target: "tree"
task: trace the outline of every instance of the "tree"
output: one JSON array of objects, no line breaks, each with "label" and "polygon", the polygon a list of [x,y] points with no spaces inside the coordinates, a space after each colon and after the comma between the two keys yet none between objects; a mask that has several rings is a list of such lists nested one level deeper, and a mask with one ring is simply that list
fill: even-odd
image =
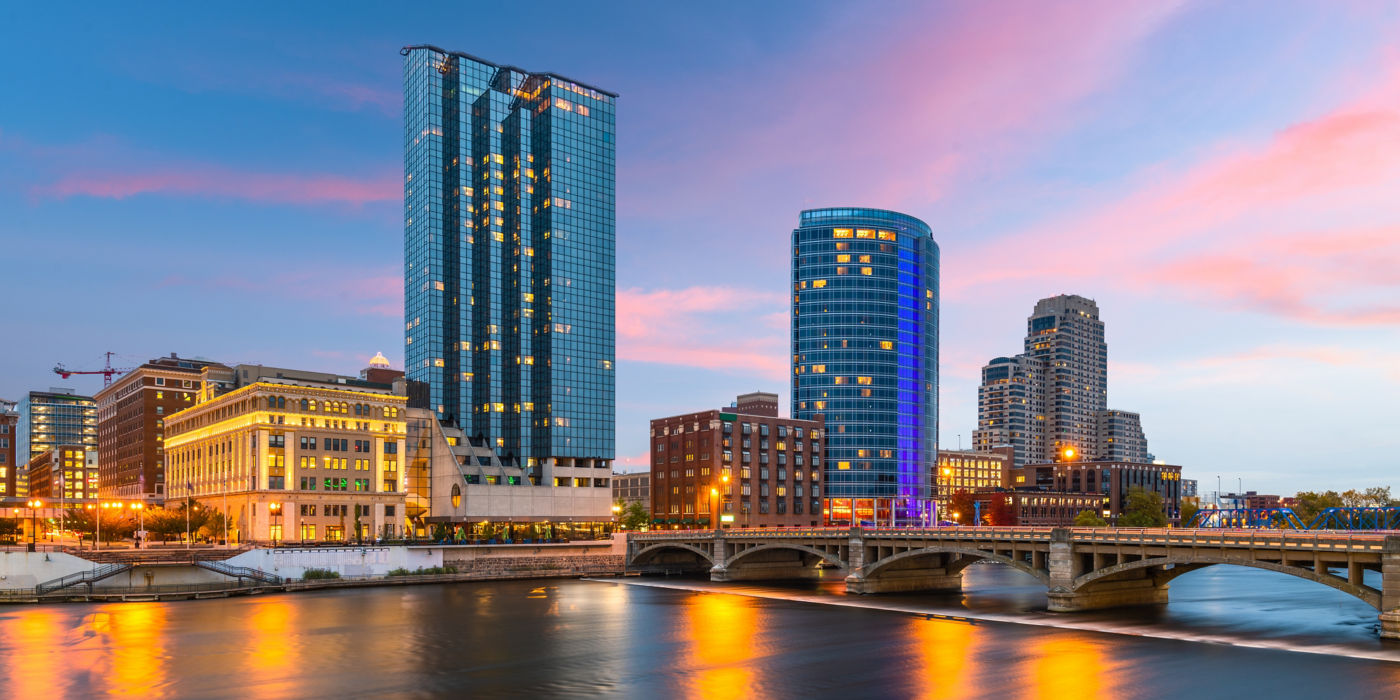
[{"label": "tree", "polygon": [[1134,488],[1129,491],[1123,517],[1119,521],[1121,525],[1129,527],[1165,527],[1168,522],[1165,512],[1164,500],[1159,492],[1146,490],[1141,488]]},{"label": "tree", "polygon": [[21,525],[19,519],[13,518],[0,518],[0,540],[14,542],[21,531]]},{"label": "tree", "polygon": [[1187,526],[1200,510],[1199,505],[1193,500],[1183,500],[1180,511],[1180,526]]},{"label": "tree", "polygon": [[137,517],[123,509],[95,508],[69,509],[65,517],[69,529],[81,533],[86,537],[96,536],[97,524],[100,520],[101,539],[104,543],[131,537],[137,527]]},{"label": "tree", "polygon": [[1078,513],[1075,518],[1073,524],[1077,527],[1108,527],[1107,521],[1103,518],[1096,511],[1087,509]]},{"label": "tree", "polygon": [[976,508],[975,499],[971,493],[965,490],[958,490],[949,500],[947,512],[944,519],[960,524],[967,524],[973,521]]},{"label": "tree", "polygon": [[620,523],[624,529],[636,531],[647,527],[650,523],[650,515],[641,501],[631,501],[623,510],[620,514]]},{"label": "tree", "polygon": [[1295,513],[1305,525],[1310,524],[1320,512],[1328,508],[1344,507],[1342,496],[1335,491],[1317,492],[1305,491],[1295,494],[1293,509]]},{"label": "tree", "polygon": [[1015,525],[1017,521],[1017,514],[1011,502],[1012,497],[997,494],[990,501],[987,515],[988,523],[995,526],[1006,526]]}]

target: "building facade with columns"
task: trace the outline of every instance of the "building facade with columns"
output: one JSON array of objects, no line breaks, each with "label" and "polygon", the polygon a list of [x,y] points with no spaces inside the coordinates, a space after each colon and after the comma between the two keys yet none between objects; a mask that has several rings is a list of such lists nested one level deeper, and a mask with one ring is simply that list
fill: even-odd
[{"label": "building facade with columns", "polygon": [[405,398],[388,385],[342,376],[240,365],[221,373],[206,371],[199,404],[166,418],[167,502],[190,499],[229,516],[230,537],[242,541],[310,542],[349,541],[403,536],[405,490],[400,458],[405,452]]}]

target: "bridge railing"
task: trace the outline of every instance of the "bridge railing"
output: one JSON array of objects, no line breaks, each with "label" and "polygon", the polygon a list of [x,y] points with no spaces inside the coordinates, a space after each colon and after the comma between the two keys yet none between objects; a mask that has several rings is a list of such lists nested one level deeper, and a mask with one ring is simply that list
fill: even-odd
[{"label": "bridge railing", "polygon": [[1215,529],[1203,530],[1104,528],[1073,528],[1071,536],[1072,541],[1083,543],[1101,542],[1115,544],[1156,544],[1178,546],[1204,546],[1213,547],[1230,546],[1271,547],[1324,550],[1377,551],[1383,549],[1387,536],[1383,534],[1244,529],[1230,530]]}]

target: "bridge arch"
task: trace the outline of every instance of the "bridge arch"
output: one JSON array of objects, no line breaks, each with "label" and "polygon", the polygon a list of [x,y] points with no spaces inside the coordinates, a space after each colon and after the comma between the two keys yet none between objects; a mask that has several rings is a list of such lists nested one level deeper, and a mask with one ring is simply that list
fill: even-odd
[{"label": "bridge arch", "polygon": [[1210,554],[1194,554],[1188,558],[1174,557],[1161,557],[1144,559],[1111,566],[1081,575],[1074,580],[1072,592],[1082,590],[1096,582],[1104,580],[1125,572],[1172,565],[1172,569],[1161,571],[1151,577],[1157,585],[1164,585],[1177,577],[1208,566],[1231,565],[1262,569],[1293,576],[1328,586],[1357,598],[1378,609],[1382,609],[1382,591],[1363,585],[1351,583],[1345,579],[1328,574],[1320,574],[1310,569],[1263,561],[1234,559]]},{"label": "bridge arch", "polygon": [[796,551],[812,555],[837,567],[843,569],[849,568],[847,563],[834,554],[806,545],[782,543],[768,543],[745,549],[736,553],[725,561],[726,567],[732,567],[746,557],[755,554],[767,551],[782,550]]},{"label": "bridge arch", "polygon": [[950,566],[950,572],[960,573],[963,569],[977,559],[983,559],[1002,563],[1032,576],[1049,586],[1050,582],[1049,572],[1036,569],[1026,562],[992,552],[970,547],[942,546],[933,546],[903,552],[889,556],[864,566],[859,573],[864,579],[878,576],[881,570],[893,564],[910,559],[942,554],[959,554],[966,560]]},{"label": "bridge arch", "polygon": [[629,556],[628,566],[650,564],[661,555],[669,551],[671,552],[682,551],[694,554],[701,558],[705,564],[713,565],[714,561],[713,555],[704,549],[684,542],[663,542],[643,547]]}]

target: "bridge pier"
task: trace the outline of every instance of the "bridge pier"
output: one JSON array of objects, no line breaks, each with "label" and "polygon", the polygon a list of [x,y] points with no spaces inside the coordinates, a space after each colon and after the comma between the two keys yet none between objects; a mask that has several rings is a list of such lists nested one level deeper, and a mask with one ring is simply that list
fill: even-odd
[{"label": "bridge pier", "polygon": [[1051,612],[1074,612],[1128,606],[1164,604],[1168,602],[1168,586],[1164,584],[1158,585],[1149,574],[1136,578],[1097,582],[1075,590],[1056,585],[1047,592],[1048,608]]},{"label": "bridge pier", "polygon": [[931,569],[926,566],[917,568],[912,566],[908,568],[893,569],[888,567],[877,576],[869,578],[856,574],[848,575],[845,580],[846,592],[852,594],[871,594],[905,592],[962,592],[962,572],[949,573],[943,568]]},{"label": "bridge pier", "polygon": [[727,559],[715,565],[711,570],[711,580],[717,582],[767,580],[797,580],[816,579],[821,577],[821,570],[816,567],[815,557],[793,550],[773,549],[744,556],[741,565],[730,567]]},{"label": "bridge pier", "polygon": [[1400,536],[1388,536],[1385,541],[1381,561],[1382,578],[1381,583],[1382,590],[1379,620],[1379,636],[1388,639],[1400,639]]}]

